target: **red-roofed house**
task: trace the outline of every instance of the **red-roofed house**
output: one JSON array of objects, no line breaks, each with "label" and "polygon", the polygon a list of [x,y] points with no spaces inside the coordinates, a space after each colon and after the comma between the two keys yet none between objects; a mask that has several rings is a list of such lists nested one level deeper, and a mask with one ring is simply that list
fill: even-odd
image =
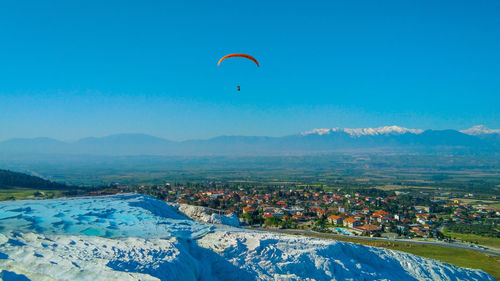
[{"label": "red-roofed house", "polygon": [[360,230],[361,232],[371,234],[380,231],[380,227],[375,225],[370,224],[366,224],[364,225],[355,227],[356,230]]},{"label": "red-roofed house", "polygon": [[325,210],[318,208],[316,211],[316,215],[320,218],[324,217],[326,214]]},{"label": "red-roofed house", "polygon": [[328,217],[328,222],[334,225],[339,225],[343,224],[343,218],[340,216],[335,215],[331,215],[329,216]]},{"label": "red-roofed house", "polygon": [[244,215],[245,213],[254,212],[255,210],[255,208],[247,206],[248,207],[244,207],[243,210]]},{"label": "red-roofed house", "polygon": [[360,222],[354,218],[353,217],[349,217],[343,220],[343,225],[347,227],[353,228],[360,225]]}]

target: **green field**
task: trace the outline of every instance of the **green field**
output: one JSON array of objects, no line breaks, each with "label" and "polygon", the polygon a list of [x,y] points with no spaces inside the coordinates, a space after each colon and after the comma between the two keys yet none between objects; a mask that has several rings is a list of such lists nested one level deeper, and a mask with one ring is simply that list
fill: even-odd
[{"label": "green field", "polygon": [[119,183],[123,185],[139,185],[163,184],[167,182],[176,183],[209,181],[234,182],[255,182],[273,184],[295,183],[300,185],[354,188],[368,188],[377,187],[394,190],[440,190],[451,192],[481,194],[473,200],[489,200],[500,192],[500,158],[495,156],[447,155],[389,155],[368,153],[360,155],[333,154],[306,156],[188,157],[147,156],[109,157],[96,157],[86,156],[45,160],[36,159],[19,162],[0,160],[0,167],[15,170],[29,170],[54,181],[74,185],[107,185],[113,183]]},{"label": "green field", "polygon": [[477,243],[484,246],[500,249],[500,238],[490,237],[486,237],[478,235],[472,234],[464,234],[447,231],[446,230],[442,233],[448,236],[451,236],[453,239],[460,240],[467,242]]},{"label": "green field", "polygon": [[453,248],[429,245],[395,242],[355,240],[352,238],[350,242],[372,246],[392,249],[401,251],[428,258],[437,260],[454,265],[467,268],[480,269],[492,275],[495,279],[500,280],[500,257],[485,254],[470,250],[466,250]]},{"label": "green field", "polygon": [[331,239],[335,240],[348,242],[371,246],[391,249],[409,253],[423,257],[437,260],[457,266],[475,269],[480,269],[492,275],[495,279],[500,280],[500,256],[494,256],[470,250],[458,249],[454,248],[412,243],[372,240],[358,239],[346,237],[334,237],[327,235],[317,234],[308,234],[307,236]]},{"label": "green field", "polygon": [[[0,201],[7,200],[17,200],[43,198],[51,198],[58,197],[62,196],[64,191],[60,190],[38,190],[29,188],[13,187],[14,188],[0,189]],[[44,195],[38,196],[34,196],[38,192],[43,192]]]}]

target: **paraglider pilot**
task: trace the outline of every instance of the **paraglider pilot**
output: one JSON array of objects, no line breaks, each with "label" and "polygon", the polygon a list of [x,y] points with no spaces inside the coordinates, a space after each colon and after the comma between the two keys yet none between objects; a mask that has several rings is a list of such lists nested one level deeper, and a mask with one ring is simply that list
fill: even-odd
[{"label": "paraglider pilot", "polygon": [[[249,55],[245,54],[230,54],[221,58],[218,62],[218,66],[220,66],[221,62],[226,59],[229,58],[237,57],[241,57],[246,58],[252,60],[259,68],[259,62],[253,57]],[[238,84],[237,89],[238,93],[240,91],[240,87]]]}]

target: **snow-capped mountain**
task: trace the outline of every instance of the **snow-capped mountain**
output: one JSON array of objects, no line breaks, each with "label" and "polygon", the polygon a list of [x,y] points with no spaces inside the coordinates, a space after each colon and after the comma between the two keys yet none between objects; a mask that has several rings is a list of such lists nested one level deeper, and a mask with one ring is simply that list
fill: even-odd
[{"label": "snow-capped mountain", "polygon": [[321,129],[315,129],[311,131],[300,133],[303,135],[308,135],[313,134],[322,135],[339,132],[347,133],[351,136],[356,137],[365,136],[388,135],[390,134],[399,135],[407,133],[415,134],[419,134],[424,131],[420,129],[410,129],[393,125],[394,126],[386,126],[374,128],[343,128]]},{"label": "snow-capped mountain", "polygon": [[0,278],[7,280],[194,280],[210,281],[221,280],[436,280],[494,280],[491,276],[480,270],[466,269],[400,252],[344,242],[253,231],[222,225],[213,225],[196,222],[177,212],[172,206],[148,196],[132,194],[110,196],[49,200],[35,200],[0,202]]},{"label": "snow-capped mountain", "polygon": [[131,134],[115,135],[99,138],[88,138],[73,142],[65,142],[43,138],[29,139],[13,139],[0,142],[0,154],[7,155],[80,155],[119,156],[142,155],[196,156],[219,155],[269,155],[314,154],[320,152],[342,152],[363,151],[416,153],[425,152],[438,152],[483,153],[500,152],[500,131],[477,126],[463,131],[451,130],[431,130],[413,129],[396,126],[384,126],[375,128],[337,128],[315,129],[311,131],[281,137],[231,136],[224,136],[201,140],[190,140],[178,142],[140,134]]},{"label": "snow-capped mountain", "polygon": [[500,134],[500,129],[490,129],[482,125],[476,125],[478,126],[474,126],[468,129],[460,130],[462,133],[475,136],[489,134]]}]

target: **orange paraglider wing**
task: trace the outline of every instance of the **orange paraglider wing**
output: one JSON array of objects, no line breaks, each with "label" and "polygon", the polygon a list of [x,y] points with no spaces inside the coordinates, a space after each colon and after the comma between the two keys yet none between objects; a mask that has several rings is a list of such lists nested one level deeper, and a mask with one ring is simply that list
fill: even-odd
[{"label": "orange paraglider wing", "polygon": [[259,66],[259,62],[253,57],[249,55],[245,54],[228,54],[220,59],[218,63],[218,66],[220,66],[220,63],[224,60],[228,58],[237,57],[241,57],[249,59],[256,63],[257,66]]}]

